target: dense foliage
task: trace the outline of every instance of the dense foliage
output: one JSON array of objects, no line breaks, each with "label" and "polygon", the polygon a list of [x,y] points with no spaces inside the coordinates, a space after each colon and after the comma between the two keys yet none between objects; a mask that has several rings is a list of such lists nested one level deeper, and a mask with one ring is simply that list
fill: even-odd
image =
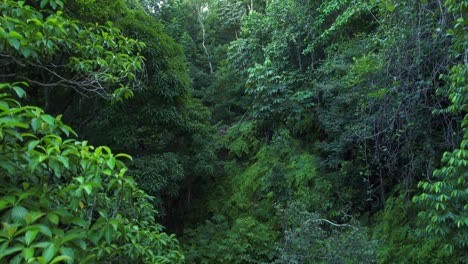
[{"label": "dense foliage", "polygon": [[[142,57],[137,54],[144,47],[144,43],[123,36],[118,28],[114,27],[110,21],[107,25],[91,24],[85,23],[64,17],[63,11],[58,9],[63,6],[63,1],[51,1],[40,1],[40,7],[44,8],[50,5],[50,9],[40,11],[22,1],[3,1],[0,5],[2,27],[0,32],[3,40],[1,44],[3,71],[1,77],[10,80],[24,80],[42,87],[68,87],[84,94],[95,93],[107,98],[130,97],[133,87],[137,87],[136,72],[142,69]],[[36,72],[35,78],[31,78],[31,70]]]},{"label": "dense foliage", "polygon": [[[467,194],[463,127],[467,56],[466,1],[307,1],[303,0],[267,1],[168,1],[159,13],[170,32],[183,45],[191,66],[190,72],[198,95],[213,112],[212,122],[220,123],[221,158],[225,160],[224,176],[212,180],[204,189],[209,193],[199,200],[191,225],[182,238],[189,261],[234,263],[261,261],[265,262],[326,263],[372,262],[443,263],[462,261],[466,256],[466,214]],[[315,218],[327,220],[337,225],[312,225]],[[347,233],[359,229],[352,242],[346,241]],[[460,144],[460,149],[442,155],[446,151],[456,148]],[[355,227],[340,230],[343,224]],[[202,13],[200,22],[194,11]],[[346,254],[361,251],[360,256]],[[339,252],[329,251],[340,246]],[[356,248],[347,248],[347,242]]]},{"label": "dense foliage", "polygon": [[[125,154],[114,155],[108,147],[94,147],[86,142],[67,137],[77,134],[61,122],[62,116],[54,117],[45,113],[40,107],[23,106],[10,96],[13,91],[23,100],[43,103],[44,108],[50,109],[53,101],[51,88],[55,93],[96,94],[100,97],[120,100],[131,96],[134,90],[141,89],[139,76],[144,58],[137,53],[145,47],[144,43],[124,36],[119,28],[113,27],[111,21],[105,26],[72,19],[62,14],[62,1],[43,1],[29,5],[22,1],[2,1],[2,41],[1,51],[2,61],[2,81],[27,80],[34,89],[44,87],[45,91],[30,90],[31,97],[26,97],[27,83],[1,83],[1,179],[0,215],[2,224],[0,235],[0,261],[12,263],[56,263],[60,262],[99,263],[166,263],[183,262],[184,258],[174,236],[162,232],[162,226],[155,222],[156,211],[149,196],[139,189],[134,179],[126,175],[128,168],[119,158],[132,158]],[[45,100],[37,96],[43,92]]]},{"label": "dense foliage", "polygon": [[[466,263],[468,248],[467,124],[468,54],[468,2],[451,0],[372,0],[364,1],[342,0],[99,0],[40,0],[22,1],[0,0],[0,109],[0,222],[0,261],[15,263],[94,263],[342,263]],[[111,149],[129,154],[112,154]]]},{"label": "dense foliage", "polygon": [[1,192],[0,207],[2,226],[0,233],[0,260],[12,263],[58,263],[64,261],[86,263],[124,263],[131,261],[150,263],[172,263],[184,260],[174,237],[161,232],[162,227],[154,221],[155,210],[151,206],[149,196],[137,188],[135,181],[131,177],[126,176],[127,168],[119,158],[131,158],[125,154],[114,155],[108,147],[93,147],[86,142],[64,137],[75,133],[72,129],[61,122],[60,117],[53,117],[44,113],[41,108],[29,106],[22,106],[9,96],[12,89],[19,95],[24,95],[24,91],[18,83],[13,84],[3,83],[0,86],[2,92],[0,102],[1,107],[0,132],[2,142],[1,153]]}]

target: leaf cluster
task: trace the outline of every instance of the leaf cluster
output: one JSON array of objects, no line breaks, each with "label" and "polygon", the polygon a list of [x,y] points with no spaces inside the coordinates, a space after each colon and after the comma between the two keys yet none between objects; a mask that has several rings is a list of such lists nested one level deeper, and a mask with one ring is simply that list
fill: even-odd
[{"label": "leaf cluster", "polygon": [[1,160],[0,215],[2,226],[0,233],[0,259],[12,263],[57,263],[61,262],[74,263],[123,263],[130,261],[153,263],[182,262],[184,257],[179,250],[177,241],[174,237],[161,232],[162,227],[154,222],[154,210],[149,202],[150,197],[138,188],[134,179],[126,175],[127,168],[119,158],[132,158],[125,154],[113,154],[108,146],[95,147],[85,142],[61,136],[77,135],[71,128],[63,124],[60,118],[47,115],[38,107],[22,106],[10,96],[10,88],[23,97],[24,91],[19,83],[2,83],[0,103],[1,108],[0,119]]}]

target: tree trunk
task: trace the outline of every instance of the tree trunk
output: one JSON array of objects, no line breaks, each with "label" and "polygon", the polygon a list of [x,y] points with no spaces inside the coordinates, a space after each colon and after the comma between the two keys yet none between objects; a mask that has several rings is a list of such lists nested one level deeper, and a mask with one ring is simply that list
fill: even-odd
[{"label": "tree trunk", "polygon": [[211,75],[212,74],[214,73],[210,55],[205,44],[206,33],[205,28],[202,19],[201,11],[202,13],[202,7],[199,7],[198,10],[198,20],[202,30],[202,46],[204,50],[207,57],[210,70]]}]

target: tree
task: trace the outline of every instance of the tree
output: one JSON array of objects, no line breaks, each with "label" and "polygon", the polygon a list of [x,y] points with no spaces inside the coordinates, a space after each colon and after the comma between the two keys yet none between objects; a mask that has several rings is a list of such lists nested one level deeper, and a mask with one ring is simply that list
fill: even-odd
[{"label": "tree", "polygon": [[0,217],[2,224],[0,231],[0,260],[12,263],[32,262],[39,263],[77,262],[90,263],[125,263],[129,262],[172,263],[183,262],[183,256],[174,237],[162,232],[162,227],[154,221],[155,211],[150,202],[150,197],[138,188],[134,180],[126,174],[127,168],[119,158],[132,158],[125,154],[113,154],[107,146],[93,147],[85,141],[79,141],[67,136],[76,135],[71,128],[61,122],[61,116],[55,117],[46,114],[38,107],[22,106],[10,96],[10,89],[20,97],[26,96],[23,88],[26,83],[1,83],[0,111],[0,138],[2,142],[0,168]]},{"label": "tree", "polygon": [[[94,144],[110,146],[115,150],[131,154],[136,159],[128,164],[131,173],[144,191],[155,197],[153,201],[159,212],[159,220],[172,232],[181,232],[183,215],[191,206],[191,199],[198,194],[193,182],[200,182],[214,174],[216,164],[214,130],[210,123],[210,113],[192,94],[192,84],[187,71],[186,60],[182,47],[167,34],[163,25],[154,14],[145,13],[142,5],[125,3],[119,16],[114,17],[113,23],[127,36],[146,42],[145,49],[140,52],[145,58],[145,67],[142,82],[146,88],[133,94],[134,96],[118,104],[107,105],[102,99],[74,97],[64,113],[64,119],[73,123],[82,136]],[[82,8],[93,9],[94,5],[86,5]],[[60,105],[60,95],[55,99]]]},{"label": "tree", "polygon": [[[241,137],[228,139],[226,170],[228,176],[225,181],[218,179],[213,183],[220,192],[219,197],[230,197],[228,213],[213,209],[207,224],[192,230],[188,237],[191,243],[208,229],[232,229],[247,211],[250,216],[259,211],[254,220],[267,226],[265,230],[279,231],[279,227],[264,220],[273,220],[270,199],[288,196],[291,190],[286,184],[292,176],[284,169],[296,159],[294,153],[306,152],[318,159],[317,169],[321,176],[330,182],[326,211],[319,213],[334,223],[344,224],[353,216],[374,227],[381,218],[377,213],[384,210],[394,197],[400,197],[402,209],[393,218],[385,210],[384,225],[397,227],[371,230],[384,230],[385,234],[374,234],[383,242],[377,246],[383,260],[395,259],[396,254],[402,253],[401,259],[416,259],[408,248],[416,247],[423,252],[432,252],[427,259],[440,263],[453,257],[439,255],[444,250],[434,251],[436,238],[426,240],[408,239],[404,236],[415,234],[419,224],[416,219],[417,207],[409,206],[412,196],[418,193],[416,186],[420,180],[431,179],[432,170],[440,165],[439,158],[445,150],[457,146],[461,137],[459,119],[467,110],[463,108],[458,112],[436,110],[445,108],[449,103],[449,96],[453,100],[464,101],[466,97],[462,88],[453,89],[451,97],[446,89],[451,81],[447,78],[438,78],[466,57],[466,33],[459,34],[459,38],[444,34],[455,17],[441,1],[331,1],[274,0],[268,2],[264,10],[253,9],[248,1],[241,1],[251,8],[242,18],[239,33],[229,45],[226,66],[216,74],[216,80],[210,91],[222,94],[220,106],[228,106],[230,101],[244,102],[239,109],[247,109],[236,117],[230,119],[228,133],[248,128]],[[272,147],[284,130],[300,145],[282,161],[264,168],[258,149],[268,149],[278,156],[282,152]],[[459,226],[464,226],[465,182],[454,184],[461,177],[458,173],[445,188],[449,192],[456,190],[451,205]],[[444,160],[451,162],[465,162],[463,153],[457,151]],[[210,244],[190,256],[206,256],[214,252]],[[256,260],[266,258],[247,250],[238,252],[229,255],[246,255]],[[458,46],[459,57],[448,56],[447,51],[452,44]],[[447,243],[454,237],[465,239],[458,229],[447,236]],[[453,230],[457,223],[453,222],[446,226],[447,221],[438,223],[438,227]],[[454,78],[461,79],[466,73],[462,66],[451,70],[459,72]],[[465,19],[460,17],[454,34],[464,28]],[[262,188],[269,188],[272,192],[271,197],[262,197]],[[466,13],[462,3],[456,8],[457,15]],[[221,239],[218,234],[210,234],[211,241]],[[284,254],[294,257],[295,248]],[[302,212],[316,212],[317,208],[312,207]],[[292,232],[291,237],[304,235],[299,232]],[[226,232],[221,237],[226,238],[234,233]],[[399,221],[406,221],[401,226],[393,223]],[[446,199],[439,195],[429,199]],[[450,169],[444,175],[451,175],[454,170]],[[214,100],[210,100],[210,106],[218,103]],[[246,92],[234,93],[236,88]],[[292,146],[288,145],[283,148],[291,150]],[[245,240],[250,247],[253,241]],[[272,259],[278,259],[278,251]]]},{"label": "tree", "polygon": [[105,25],[87,23],[67,18],[63,13],[63,2],[59,0],[46,1],[42,0],[39,5],[40,10],[22,1],[1,1],[0,10],[3,15],[0,19],[0,23],[6,26],[0,27],[0,34],[3,40],[0,45],[0,49],[4,71],[0,75],[0,80],[6,81],[23,80],[36,87],[44,88],[44,103],[47,109],[49,105],[49,92],[50,88],[72,89],[83,95],[96,95],[108,99],[119,99],[131,97],[134,90],[143,88],[138,75],[143,67],[143,57],[138,54],[145,47],[144,43],[124,36],[119,29],[115,27],[110,22]]},{"label": "tree", "polygon": [[278,258],[273,263],[277,264],[290,263],[376,263],[376,255],[375,250],[377,242],[366,237],[366,231],[356,225],[344,224],[338,224],[323,218],[318,213],[310,212],[300,203],[292,203],[283,208],[278,208],[278,212],[283,228],[283,237],[277,246],[278,250]]},{"label": "tree", "polygon": [[452,52],[458,63],[451,68],[448,76],[444,76],[450,84],[448,91],[451,104],[445,111],[464,115],[461,123],[462,129],[462,139],[458,148],[444,154],[442,158],[443,167],[434,171],[434,181],[421,181],[418,185],[424,192],[416,197],[412,200],[422,206],[419,216],[426,225],[422,232],[431,236],[443,242],[444,247],[449,255],[458,257],[460,262],[466,261],[468,245],[468,133],[467,127],[468,123],[468,93],[468,53],[467,40],[468,26],[464,16],[468,10],[466,3],[459,3],[455,1],[447,1],[446,5],[456,18],[453,29],[447,32],[453,37]]},{"label": "tree", "polygon": [[[40,107],[22,106],[17,100],[36,102],[57,112],[65,112],[76,99],[83,106],[87,95],[95,102],[101,102],[101,109],[109,104],[102,99],[117,101],[133,96],[133,91],[145,88],[143,58],[139,53],[147,47],[144,43],[125,36],[121,29],[106,19],[115,18],[108,6],[101,9],[104,18],[92,20],[92,14],[99,14],[99,8],[95,9],[83,20],[79,11],[86,10],[86,3],[76,2],[66,6],[60,0],[24,1],[6,1],[0,2],[2,12],[0,34],[0,54],[3,67],[0,75],[1,89],[0,137],[2,141],[0,173],[0,218],[3,225],[0,231],[0,262],[20,263],[25,262],[46,263],[69,262],[98,263],[114,263],[143,262],[154,263],[183,262],[184,258],[174,236],[162,232],[163,227],[153,220],[157,213],[152,204],[152,198],[138,188],[136,182],[126,174],[128,169],[120,158],[132,158],[125,154],[114,155],[108,146],[94,147],[86,141],[79,141],[68,137],[78,135],[61,121],[62,116],[54,117],[45,113]],[[119,1],[114,4],[121,12],[126,6]],[[20,99],[11,99],[10,90],[16,93]],[[103,25],[94,21],[102,21]]]}]

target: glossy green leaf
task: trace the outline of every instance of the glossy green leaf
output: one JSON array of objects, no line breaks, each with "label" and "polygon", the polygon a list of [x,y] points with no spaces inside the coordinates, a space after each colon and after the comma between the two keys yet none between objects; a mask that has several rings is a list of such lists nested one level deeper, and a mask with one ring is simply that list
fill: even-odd
[{"label": "glossy green leaf", "polygon": [[46,263],[48,263],[52,260],[55,255],[57,251],[56,245],[53,243],[52,243],[47,247],[45,248],[42,254],[42,256],[44,259]]},{"label": "glossy green leaf", "polygon": [[17,86],[13,86],[14,91],[15,91],[18,96],[18,97],[23,98],[26,94],[26,93],[22,88]]},{"label": "glossy green leaf", "polygon": [[53,213],[49,213],[48,215],[47,213],[47,217],[50,222],[55,225],[58,225],[59,221],[59,216]]},{"label": "glossy green leaf", "polygon": [[25,234],[25,242],[27,246],[31,245],[31,244],[34,240],[39,232],[39,230],[30,230],[32,231],[27,231]]}]

